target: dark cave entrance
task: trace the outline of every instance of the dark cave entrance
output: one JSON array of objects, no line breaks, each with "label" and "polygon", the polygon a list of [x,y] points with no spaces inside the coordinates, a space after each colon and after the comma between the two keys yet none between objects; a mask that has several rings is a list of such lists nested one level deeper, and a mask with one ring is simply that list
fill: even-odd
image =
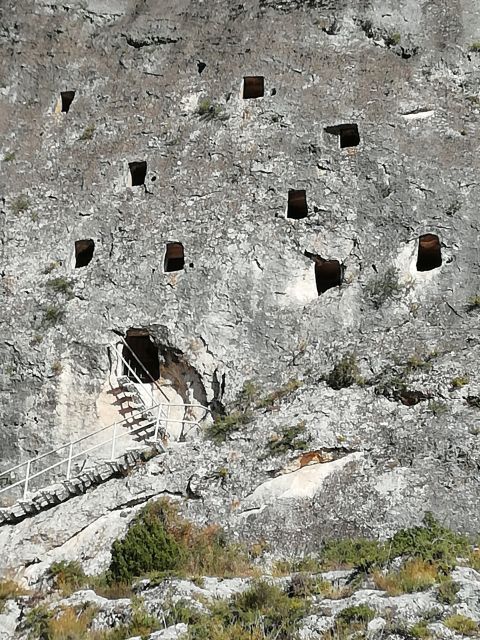
[{"label": "dark cave entrance", "polygon": [[81,240],[75,241],[75,268],[79,268],[87,266],[89,264],[93,257],[95,245],[94,241],[90,239]]},{"label": "dark cave entrance", "polygon": [[343,278],[343,270],[342,266],[338,260],[322,260],[317,258],[315,261],[315,277],[318,295],[325,293],[329,289],[341,285]]},{"label": "dark cave entrance", "polygon": [[254,99],[259,98],[264,96],[264,76],[245,76],[243,83],[243,99]]},{"label": "dark cave entrance", "polygon": [[146,161],[138,161],[129,163],[129,167],[131,179],[131,186],[139,186],[144,185],[147,171],[147,165]]},{"label": "dark cave entrance", "polygon": [[170,243],[167,243],[164,262],[164,272],[170,272],[179,271],[184,269],[185,260],[184,255],[184,248],[182,244],[178,242],[174,242]]},{"label": "dark cave entrance", "polygon": [[288,195],[287,218],[298,220],[307,217],[308,213],[306,194],[306,190],[289,190]]},{"label": "dark cave entrance", "polygon": [[429,271],[439,267],[442,265],[441,247],[439,237],[434,234],[423,234],[419,239],[418,251],[416,267],[417,271],[422,272]]},{"label": "dark cave entrance", "polygon": [[131,329],[127,331],[122,355],[128,366],[124,364],[123,369],[123,375],[130,377],[134,377],[129,367],[134,371],[139,380],[143,383],[150,383],[160,378],[160,369],[158,352],[158,348],[146,330],[138,329]]},{"label": "dark cave entrance", "polygon": [[61,112],[68,113],[75,96],[75,91],[63,91],[65,92],[61,92]]}]

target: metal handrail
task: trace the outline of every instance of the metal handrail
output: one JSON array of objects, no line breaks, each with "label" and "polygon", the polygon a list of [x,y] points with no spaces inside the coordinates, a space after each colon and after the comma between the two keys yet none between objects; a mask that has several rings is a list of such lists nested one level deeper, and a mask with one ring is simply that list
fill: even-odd
[{"label": "metal handrail", "polygon": [[[29,482],[62,465],[67,463],[66,480],[71,479],[72,475],[71,469],[72,461],[95,450],[110,444],[110,462],[116,459],[115,445],[118,440],[134,435],[138,432],[155,424],[155,430],[152,442],[158,443],[159,426],[160,422],[188,424],[200,426],[197,420],[175,419],[164,412],[163,407],[191,407],[201,409],[208,413],[209,409],[200,404],[173,404],[160,403],[148,409],[143,409],[120,421],[111,424],[40,455],[18,464],[0,473],[0,477],[7,475],[23,467],[26,467],[25,478],[0,489],[0,495],[13,488],[23,485],[23,498],[27,498]],[[143,415],[156,409],[158,409],[156,418],[152,418],[144,425],[121,434],[117,436],[117,427],[128,426],[129,422],[139,415]],[[53,464],[32,474],[31,468],[33,464],[68,447],[69,449],[68,456]],[[84,441],[108,430],[113,429],[112,437],[74,454],[74,447]],[[165,417],[161,417],[162,412]]]}]

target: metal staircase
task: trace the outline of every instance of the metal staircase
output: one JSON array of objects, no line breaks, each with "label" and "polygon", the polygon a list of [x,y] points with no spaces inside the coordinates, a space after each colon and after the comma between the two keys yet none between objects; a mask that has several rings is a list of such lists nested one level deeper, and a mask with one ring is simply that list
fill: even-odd
[{"label": "metal staircase", "polygon": [[[164,438],[170,424],[182,424],[182,434],[185,427],[200,427],[199,423],[210,413],[209,409],[199,404],[172,404],[157,382],[152,379],[153,384],[163,397],[163,402],[155,402],[153,394],[149,387],[141,381],[137,374],[117,349],[112,345],[124,368],[124,375],[117,376],[117,386],[108,391],[115,399],[112,404],[119,406],[118,410],[123,419],[12,467],[0,473],[0,502],[12,504],[19,499],[20,515],[25,517],[76,495],[94,484],[98,484],[121,470],[125,465],[129,468],[145,457],[147,451],[158,453],[164,452]],[[183,418],[179,419],[169,417],[172,407],[201,410],[205,413],[200,420]],[[0,525],[10,520],[0,511]],[[17,519],[18,511],[9,509],[10,515],[15,512]],[[144,368],[142,363],[137,358],[139,365]],[[123,343],[129,348],[127,343],[122,339]],[[58,492],[59,485],[62,490]]]}]

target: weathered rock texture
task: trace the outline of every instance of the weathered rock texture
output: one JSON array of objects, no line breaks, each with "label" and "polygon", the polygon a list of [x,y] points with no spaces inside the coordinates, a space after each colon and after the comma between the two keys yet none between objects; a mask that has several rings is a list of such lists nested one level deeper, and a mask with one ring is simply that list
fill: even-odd
[{"label": "weathered rock texture", "polygon": [[[82,535],[86,556],[96,557],[87,535],[99,536],[98,523],[123,506],[165,491],[191,498],[185,509],[202,520],[218,520],[238,536],[275,541],[280,549],[307,550],[329,535],[383,535],[418,521],[429,508],[446,524],[470,533],[480,530],[478,412],[479,312],[469,300],[478,293],[478,196],[479,54],[470,50],[480,35],[480,14],[475,0],[439,2],[405,0],[311,1],[90,0],[61,2],[4,0],[0,8],[0,100],[2,304],[0,351],[3,375],[0,402],[2,463],[5,467],[100,427],[96,403],[112,372],[108,346],[131,327],[148,329],[164,354],[174,354],[196,400],[217,410],[235,399],[246,379],[254,380],[262,396],[294,377],[305,384],[272,411],[257,412],[255,421],[219,449],[197,435],[165,458],[173,461],[158,483],[140,470],[133,480],[115,480],[13,529],[0,531],[2,566],[26,564]],[[349,457],[328,462],[330,471],[308,472],[308,490],[294,478],[286,493],[270,477],[287,463],[288,456],[264,460],[268,438],[297,423],[305,423],[313,450],[341,447]],[[333,390],[323,379],[343,355],[356,357],[364,384]],[[314,261],[304,254],[340,261],[344,270],[343,284],[317,296]],[[431,271],[416,271],[418,238],[427,232],[440,236],[443,265]],[[288,190],[306,190],[308,217],[296,221],[285,218]],[[186,268],[179,273],[163,273],[166,242],[183,243]],[[356,122],[361,140],[358,146],[339,149],[339,138],[324,128]],[[74,242],[93,238],[96,252],[88,266],[74,269]],[[265,97],[242,100],[242,78],[253,75],[265,76]],[[147,161],[145,186],[129,187],[129,162]],[[26,526],[41,543],[37,553],[20,551],[17,538]],[[76,91],[68,113],[54,113],[61,92]],[[67,536],[44,530],[67,522]]]}]

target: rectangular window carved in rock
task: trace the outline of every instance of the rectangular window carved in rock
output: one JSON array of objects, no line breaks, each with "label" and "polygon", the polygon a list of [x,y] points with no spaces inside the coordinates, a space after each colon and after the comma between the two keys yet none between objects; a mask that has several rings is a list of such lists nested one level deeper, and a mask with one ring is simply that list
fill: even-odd
[{"label": "rectangular window carved in rock", "polygon": [[325,127],[325,132],[330,134],[339,136],[340,144],[340,148],[344,148],[358,146],[360,142],[360,137],[358,127],[356,124],[343,124],[329,127]]},{"label": "rectangular window carved in rock", "polygon": [[75,96],[75,91],[62,91],[57,101],[54,109],[55,113],[68,113]]},{"label": "rectangular window carved in rock", "polygon": [[308,213],[306,194],[306,190],[289,190],[288,195],[287,218],[294,219],[298,220],[307,217]]},{"label": "rectangular window carved in rock", "polygon": [[94,241],[91,239],[85,239],[83,240],[79,240],[75,242],[75,268],[79,268],[87,266],[89,264],[93,257],[95,245]]},{"label": "rectangular window carved in rock", "polygon": [[171,272],[183,270],[184,268],[185,261],[184,256],[184,249],[182,244],[177,242],[167,243],[164,264],[164,272]]},{"label": "rectangular window carved in rock", "polygon": [[420,272],[430,271],[441,266],[442,262],[441,247],[439,237],[434,234],[427,234],[420,236],[419,241],[416,269]]},{"label": "rectangular window carved in rock", "polygon": [[130,186],[139,186],[144,185],[147,171],[147,165],[146,161],[138,161],[129,163],[130,181]]},{"label": "rectangular window carved in rock", "polygon": [[329,289],[341,285],[343,278],[343,271],[342,266],[338,260],[329,260],[315,259],[315,276],[318,295],[324,293]]},{"label": "rectangular window carved in rock", "polygon": [[264,76],[245,76],[243,83],[243,99],[254,99],[259,98],[264,96]]}]

